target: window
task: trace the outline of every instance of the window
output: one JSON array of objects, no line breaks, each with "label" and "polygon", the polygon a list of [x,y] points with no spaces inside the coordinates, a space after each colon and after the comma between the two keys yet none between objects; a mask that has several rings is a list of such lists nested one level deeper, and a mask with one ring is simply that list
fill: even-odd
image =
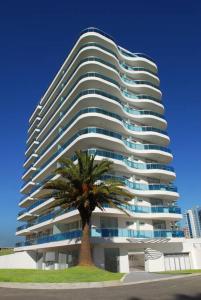
[{"label": "window", "polygon": [[126,226],[129,226],[134,224],[135,223],[131,221],[127,221],[126,224]]},{"label": "window", "polygon": [[118,226],[118,219],[114,217],[100,217],[100,224],[101,228],[117,228]]}]

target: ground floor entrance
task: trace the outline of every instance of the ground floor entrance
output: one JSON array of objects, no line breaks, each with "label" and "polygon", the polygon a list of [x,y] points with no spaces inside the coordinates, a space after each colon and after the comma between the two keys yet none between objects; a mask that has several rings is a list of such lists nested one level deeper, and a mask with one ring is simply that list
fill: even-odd
[{"label": "ground floor entrance", "polygon": [[119,252],[119,248],[105,248],[104,251],[105,268],[107,271],[114,272],[118,272],[119,270],[119,257],[120,253]]},{"label": "ground floor entrance", "polygon": [[132,271],[139,270],[144,271],[145,269],[145,259],[144,252],[138,252],[136,253],[128,253],[129,266],[129,270],[130,272]]}]

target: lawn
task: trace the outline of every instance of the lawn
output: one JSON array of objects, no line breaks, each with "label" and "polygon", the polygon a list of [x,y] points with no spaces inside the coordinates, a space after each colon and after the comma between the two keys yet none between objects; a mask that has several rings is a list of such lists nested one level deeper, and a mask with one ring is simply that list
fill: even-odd
[{"label": "lawn", "polygon": [[172,271],[160,272],[160,274],[165,274],[180,275],[186,275],[184,274],[189,275],[187,274],[201,273],[201,269],[196,269],[194,270],[190,269],[188,270],[180,270]]},{"label": "lawn", "polygon": [[0,256],[6,255],[14,253],[13,249],[4,249],[0,250]]},{"label": "lawn", "polygon": [[123,275],[122,273],[114,273],[110,272],[94,267],[80,267],[76,266],[78,267],[73,267],[68,269],[62,270],[35,270],[27,269],[29,270],[21,269],[0,269],[0,282],[33,282],[46,283],[44,282],[51,283],[57,283],[88,282],[96,282],[103,281],[120,280]]}]

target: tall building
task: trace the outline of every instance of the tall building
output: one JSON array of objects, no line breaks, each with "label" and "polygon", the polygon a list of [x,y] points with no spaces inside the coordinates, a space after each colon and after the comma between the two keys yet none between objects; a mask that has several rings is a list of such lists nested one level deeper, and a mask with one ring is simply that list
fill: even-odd
[{"label": "tall building", "polygon": [[197,238],[201,237],[201,207],[197,206],[186,211],[185,216],[186,223],[188,227],[189,234],[191,238]]},{"label": "tall building", "polygon": [[[179,231],[176,224],[182,217],[180,209],[177,205],[178,194],[177,189],[173,184],[176,176],[173,167],[169,165],[173,157],[168,145],[170,141],[167,131],[167,122],[164,116],[164,106],[162,100],[156,63],[145,54],[133,53],[116,44],[113,38],[95,28],[89,28],[82,33],[31,116],[29,122],[26,156],[24,166],[25,170],[22,178],[24,183],[21,189],[22,197],[19,202],[20,210],[17,220],[24,223],[17,228],[16,236],[25,237],[23,242],[17,243],[15,251],[26,251],[35,255],[38,268],[60,268],[77,264],[81,232],[79,215],[77,210],[69,210],[60,215],[50,208],[55,198],[46,199],[45,192],[41,187],[45,181],[53,178],[52,172],[58,165],[58,159],[64,156],[73,157],[75,150],[81,149],[96,155],[97,162],[104,158],[114,161],[114,170],[106,176],[121,179],[134,196],[131,205],[127,207],[130,216],[125,215],[122,211],[107,206],[103,212],[96,208],[93,214],[91,228],[91,236],[93,256],[97,266],[116,271],[125,271],[134,268],[143,268],[147,260],[157,256],[158,251],[165,252],[167,242],[174,241],[183,236],[183,232]],[[44,200],[38,199],[44,196]]]}]

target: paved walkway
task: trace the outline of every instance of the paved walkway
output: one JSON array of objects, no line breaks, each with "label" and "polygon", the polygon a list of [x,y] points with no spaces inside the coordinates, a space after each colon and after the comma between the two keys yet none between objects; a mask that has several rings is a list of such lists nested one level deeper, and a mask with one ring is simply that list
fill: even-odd
[{"label": "paved walkway", "polygon": [[123,282],[126,283],[134,283],[149,280],[153,280],[160,279],[158,280],[165,278],[170,278],[174,276],[172,275],[164,274],[150,273],[143,271],[134,271],[129,273],[124,277]]}]

